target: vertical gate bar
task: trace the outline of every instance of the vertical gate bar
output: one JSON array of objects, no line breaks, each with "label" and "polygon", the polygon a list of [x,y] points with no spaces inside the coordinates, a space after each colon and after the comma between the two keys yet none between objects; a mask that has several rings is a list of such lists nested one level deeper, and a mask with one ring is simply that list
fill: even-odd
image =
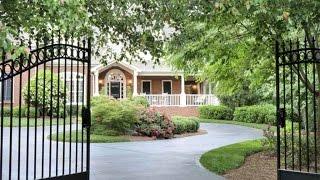
[{"label": "vertical gate bar", "polygon": [[[12,144],[13,136],[12,138],[13,125],[12,120],[13,122],[13,110],[12,112],[13,106],[13,95],[12,97],[13,93],[12,91],[13,87],[13,77],[8,79],[9,81],[11,78],[10,85],[10,95],[11,93],[10,100],[10,133],[9,142],[10,140],[9,145],[10,143],[9,148],[9,179],[11,179],[12,175]],[[13,61],[11,61],[10,74],[11,76],[13,73]]]},{"label": "vertical gate bar", "polygon": [[[0,127],[1,125],[0,143],[1,147],[0,145],[0,179],[2,179],[3,171],[3,133],[4,135],[3,130],[4,129],[3,126],[4,119],[3,114],[3,107],[4,103],[3,100],[3,96],[4,88],[3,81],[1,81],[1,112],[0,110],[1,114],[1,122]],[[5,53],[6,53],[4,49],[2,47],[2,56],[1,58],[3,63],[5,60]],[[2,68],[0,76],[1,76],[1,79],[3,79],[4,73],[4,65],[2,65]]]},{"label": "vertical gate bar", "polygon": [[[283,73],[282,71],[283,78],[282,76],[283,80],[283,107],[285,111],[286,109],[286,81],[285,64],[285,58],[286,58],[283,54],[282,58],[283,70],[282,68]],[[285,126],[284,128],[284,145],[285,145],[284,149],[285,153],[284,151],[284,157],[285,169],[287,169],[287,137],[286,128]],[[282,52],[285,52],[285,45],[283,42],[282,46],[282,50],[283,48]],[[285,115],[285,120],[283,121],[286,121],[286,117]],[[285,125],[286,126],[286,122]]]},{"label": "vertical gate bar", "polygon": [[66,92],[67,86],[66,82],[67,68],[67,50],[66,45],[68,41],[67,39],[67,35],[65,33],[64,41],[65,45],[64,46],[64,78],[64,105],[63,128],[63,156],[62,173],[64,176],[65,172],[65,142],[66,120],[67,113],[66,110],[67,96]]},{"label": "vertical gate bar", "polygon": [[57,72],[58,76],[57,95],[57,106],[56,110],[57,118],[56,135],[57,133],[56,140],[56,176],[58,176],[59,154],[59,136],[60,118],[60,84],[60,64],[61,50],[60,46],[61,42],[61,33],[59,29],[58,34],[58,58],[58,67]]},{"label": "vertical gate bar", "polygon": [[[85,60],[84,62],[85,56],[85,51],[83,51],[82,56],[82,72],[83,76],[82,80],[83,78],[82,89],[83,89],[82,94],[82,110],[85,106],[85,84],[84,86],[85,80]],[[84,141],[84,129],[82,125],[81,131],[81,150],[82,148],[81,153],[81,172],[85,171],[84,170]],[[85,47],[85,41],[83,41],[83,47]],[[83,118],[82,120],[82,124],[83,124]]]},{"label": "vertical gate bar", "polygon": [[[21,115],[22,101],[22,71],[23,59],[23,55],[21,54],[19,58],[19,69],[20,73],[19,78],[19,117],[18,134],[18,168],[17,179],[20,180],[20,176],[21,162],[20,164],[21,158],[21,119],[22,113]],[[23,45],[22,38],[20,41],[20,46],[22,47]]]},{"label": "vertical gate bar", "polygon": [[[26,179],[28,180],[29,178],[29,145],[30,125],[30,101],[27,101],[27,132],[26,139],[27,137],[26,154]],[[30,97],[30,76],[31,76],[30,72],[30,68],[28,68],[28,72],[27,87],[27,96]],[[31,63],[32,55],[30,52],[28,60],[28,67],[30,67]],[[31,38],[29,38],[29,48],[31,52],[31,47],[32,43],[31,42]]]},{"label": "vertical gate bar", "polygon": [[[314,142],[315,160],[315,173],[317,173],[317,152],[318,154],[317,149],[317,120],[316,116],[317,116],[316,110],[317,112],[316,103],[316,94],[317,96],[316,87],[316,76],[315,78],[316,70],[315,72],[316,66],[316,62],[315,49],[312,49],[312,58],[314,62],[313,63],[313,109],[314,115],[313,113],[314,119],[313,117],[314,129]],[[313,36],[312,41],[312,48],[316,47],[315,46],[315,39]]]},{"label": "vertical gate bar", "polygon": [[278,112],[280,108],[280,85],[279,70],[280,72],[279,65],[279,44],[278,40],[276,40],[275,49],[276,68],[276,107],[277,111],[276,115],[277,121],[277,169],[280,169],[281,164],[280,155],[280,129],[279,116],[279,112]]},{"label": "vertical gate bar", "polygon": [[292,146],[291,148],[292,154],[292,170],[296,169],[295,168],[295,164],[294,160],[295,155],[294,146],[294,134],[293,117],[293,63],[292,48],[292,42],[290,39],[290,53],[289,57],[290,67],[290,95],[291,103],[290,101],[291,107],[291,113],[290,111],[291,119],[291,142]]},{"label": "vertical gate bar", "polygon": [[[53,176],[52,175],[52,132],[53,110],[53,72],[53,60],[51,60],[50,67],[51,65],[50,69],[51,73],[50,71],[50,126],[49,124],[50,128],[49,133],[50,138],[49,153],[49,177]],[[51,46],[55,45],[54,44],[54,40],[53,31],[52,29],[51,38]],[[52,57],[54,57],[54,52],[53,47],[50,51],[51,54],[49,55]]]},{"label": "vertical gate bar", "polygon": [[[35,136],[34,139],[34,178],[32,179],[36,179],[37,177],[37,144],[37,131],[38,109],[38,71],[39,55],[39,51],[37,51],[36,60],[36,75],[35,96],[35,117],[34,136]],[[39,47],[39,39],[37,36],[36,41],[36,49],[40,48]]]},{"label": "vertical gate bar", "polygon": [[75,168],[75,172],[77,172],[78,168],[78,133],[79,129],[78,131],[79,115],[79,65],[80,53],[79,48],[80,46],[79,39],[77,39],[77,76],[76,81],[77,79],[76,88],[76,105],[77,109],[76,110],[77,114],[76,119],[76,157]]},{"label": "vertical gate bar", "polygon": [[[88,59],[87,76],[87,107],[90,113],[91,104],[90,99],[90,93],[91,87],[90,89],[91,83],[91,48],[91,40],[89,37],[88,42]],[[88,174],[87,177],[88,180],[90,179],[90,133],[91,119],[90,115],[88,116],[89,120],[88,119],[89,125],[87,127],[87,132],[86,130],[87,136],[87,142],[86,140],[87,146],[87,163],[86,167],[87,173]]]},{"label": "vertical gate bar", "polygon": [[[307,172],[311,171],[310,170],[309,153],[309,131],[308,108],[308,91],[306,83],[304,86],[305,86],[305,97],[306,105],[305,110],[306,114],[305,112],[306,122],[306,134],[307,148],[306,146],[307,150]],[[305,70],[305,74],[308,75],[308,69],[307,65],[308,61],[307,63],[308,58],[307,51],[307,40],[305,37],[304,47],[305,51],[304,64]]]},{"label": "vertical gate bar", "polygon": [[[45,106],[46,102],[45,101],[46,79],[46,64],[47,52],[45,49],[44,53],[44,57],[43,72],[43,86],[42,99],[43,97],[42,106],[42,138],[42,166],[41,176],[43,179],[44,175],[44,141],[45,125],[45,116],[46,110]],[[47,41],[45,38],[44,43],[44,47],[48,46],[47,45]]]},{"label": "vertical gate bar", "polygon": [[[71,74],[70,81],[70,113],[70,124],[69,129],[70,127],[69,138],[69,174],[71,174],[71,170],[72,154],[72,124],[73,108],[73,61],[71,58],[70,73]],[[71,57],[73,57],[73,51],[74,51],[73,47],[74,37],[72,33],[71,38],[71,46],[72,44],[71,51]]]},{"label": "vertical gate bar", "polygon": [[[298,52],[298,60],[297,58],[298,64],[297,63],[298,67],[297,72],[298,86],[298,109],[299,125],[299,130],[298,134],[299,142],[299,169],[301,172],[302,168],[302,162],[301,160],[302,156],[302,152],[301,135],[302,126],[301,113],[301,103],[300,86],[300,76],[299,78],[300,72],[300,55]],[[299,43],[300,43],[298,39],[297,41],[297,49],[299,49]]]}]

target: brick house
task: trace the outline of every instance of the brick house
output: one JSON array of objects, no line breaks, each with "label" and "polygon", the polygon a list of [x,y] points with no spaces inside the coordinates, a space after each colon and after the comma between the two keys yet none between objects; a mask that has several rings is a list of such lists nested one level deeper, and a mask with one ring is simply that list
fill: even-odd
[{"label": "brick house", "polygon": [[[107,65],[103,65],[93,60],[91,67],[91,96],[97,96],[103,94],[118,99],[123,99],[132,96],[143,96],[149,101],[150,105],[166,112],[171,111],[193,111],[197,106],[205,104],[219,104],[218,99],[211,92],[211,87],[209,83],[205,82],[197,82],[194,77],[185,77],[183,73],[179,72],[174,72],[169,66],[163,65],[155,65],[151,63],[144,64],[139,62],[131,63],[123,61],[120,62],[116,61],[109,62]],[[56,74],[60,73],[59,77],[63,79],[66,74],[67,88],[67,103],[70,104],[80,103],[84,103],[82,94],[86,95],[86,79],[87,67],[83,67],[81,63],[76,67],[71,70],[71,65],[67,61],[66,65],[62,59],[58,67],[58,60],[54,60],[52,68],[50,63],[46,63],[46,71],[52,71]],[[20,89],[26,86],[28,81],[28,71],[21,75],[22,80],[20,86],[20,75],[14,77],[3,82],[4,90],[3,95],[4,103],[7,105],[11,104],[11,95],[12,95],[12,102],[14,106],[19,105],[20,97]],[[79,85],[78,92],[70,91],[70,85],[76,88],[76,82]],[[30,78],[34,77],[36,73],[36,68],[30,69]],[[37,67],[39,71],[44,69],[44,64]],[[11,82],[13,79],[13,87],[11,94]],[[75,62],[73,65],[77,65]],[[21,101],[23,104],[23,99]]]},{"label": "brick house", "polygon": [[211,87],[209,83],[205,82],[197,82],[194,77],[185,77],[183,73],[179,72],[174,72],[169,66],[163,65],[155,65],[152,63],[145,64],[140,62],[133,63],[112,61],[106,65],[99,64],[91,69],[93,77],[92,84],[93,82],[93,95],[105,94],[105,95],[116,98],[125,98],[132,95],[135,96],[145,96],[152,106],[197,106],[203,104],[219,104],[218,100],[211,92]]}]

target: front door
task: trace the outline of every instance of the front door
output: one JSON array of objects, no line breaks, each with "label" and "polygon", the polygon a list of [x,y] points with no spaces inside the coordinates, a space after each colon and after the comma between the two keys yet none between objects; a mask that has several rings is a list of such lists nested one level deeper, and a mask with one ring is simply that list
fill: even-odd
[{"label": "front door", "polygon": [[115,98],[116,99],[120,98],[120,93],[121,95],[120,90],[120,82],[111,82],[111,96]]}]

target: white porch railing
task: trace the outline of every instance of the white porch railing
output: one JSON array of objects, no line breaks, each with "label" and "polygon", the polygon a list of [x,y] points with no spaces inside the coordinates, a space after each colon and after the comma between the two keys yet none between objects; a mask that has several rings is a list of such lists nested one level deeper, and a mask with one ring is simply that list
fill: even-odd
[{"label": "white porch railing", "polygon": [[215,95],[209,94],[184,94],[186,95],[178,94],[149,94],[147,95],[138,95],[145,97],[151,106],[191,106],[210,105],[216,105],[220,104],[218,99]]},{"label": "white porch railing", "polygon": [[152,95],[141,95],[139,96],[144,96],[147,100],[149,102],[150,106],[179,106],[180,104],[180,95],[178,94],[173,94],[163,95],[159,94],[159,95],[154,94]]},{"label": "white porch railing", "polygon": [[187,106],[191,106],[208,105],[218,105],[220,103],[218,99],[215,95],[209,94],[186,94],[186,104]]}]

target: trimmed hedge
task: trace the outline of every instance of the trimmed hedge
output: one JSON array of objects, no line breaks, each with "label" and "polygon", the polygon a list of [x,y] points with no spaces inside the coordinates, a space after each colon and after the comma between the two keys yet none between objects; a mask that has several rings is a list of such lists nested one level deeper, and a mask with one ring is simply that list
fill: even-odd
[{"label": "trimmed hedge", "polygon": [[189,117],[184,117],[176,116],[172,118],[173,123],[175,127],[174,132],[174,134],[180,134],[189,132],[190,133],[197,132],[199,128],[200,124],[199,123],[195,118]]},{"label": "trimmed hedge", "polygon": [[275,125],[276,123],[276,109],[274,105],[268,104],[264,104],[266,105],[256,105],[250,106],[238,107],[235,109],[234,116],[233,120],[236,121],[252,123],[266,124]]},{"label": "trimmed hedge", "polygon": [[220,106],[206,105],[204,106],[200,106],[199,109],[199,113],[201,118],[208,119],[228,120],[232,120],[233,116],[233,110],[230,108],[226,106],[218,105]]}]

